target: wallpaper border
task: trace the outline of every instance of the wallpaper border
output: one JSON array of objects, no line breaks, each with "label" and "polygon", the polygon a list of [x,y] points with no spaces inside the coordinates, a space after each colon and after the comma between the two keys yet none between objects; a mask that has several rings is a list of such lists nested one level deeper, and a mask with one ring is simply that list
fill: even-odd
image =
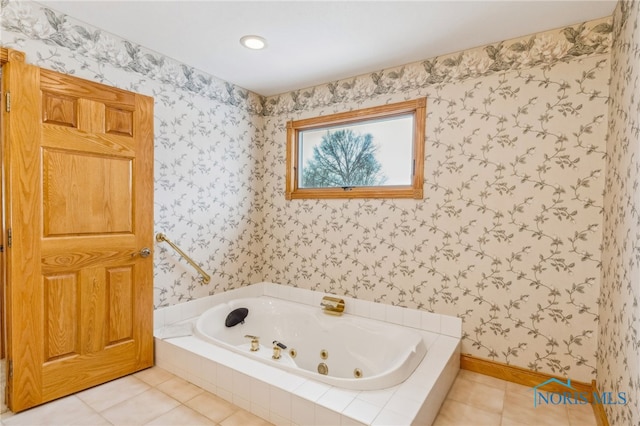
[{"label": "wallpaper border", "polygon": [[[1,26],[6,30],[19,33],[31,39],[39,40],[49,45],[65,47],[126,71],[134,72],[181,89],[230,105],[239,106],[254,114],[269,116],[342,103],[367,100],[374,96],[408,91],[439,84],[461,81],[511,70],[520,70],[541,65],[550,65],[578,58],[609,53],[613,28],[611,16],[561,28],[520,37],[370,73],[269,97],[257,94],[146,48],[94,27],[34,2],[2,0]],[[11,47],[17,43],[12,43],[2,42]]]},{"label": "wallpaper border", "polygon": [[[18,33],[32,40],[39,40],[50,46],[67,48],[86,57],[128,72],[132,72],[224,104],[240,107],[254,114],[260,114],[264,100],[262,96],[181,62],[103,30],[89,25],[72,17],[34,2],[2,0],[0,4],[2,11],[0,15],[1,29]],[[19,49],[20,40],[14,39],[12,44],[3,39],[2,44],[10,47]],[[65,72],[64,68],[55,71]]]},{"label": "wallpaper border", "polygon": [[609,16],[558,29],[528,35],[395,67],[273,96],[267,97],[263,109],[263,116],[274,116],[350,102],[362,103],[376,96],[409,92],[435,85],[458,82],[508,71],[517,71],[539,66],[551,66],[560,62],[568,62],[574,59],[606,54],[610,52],[612,32],[613,28],[612,17]]}]

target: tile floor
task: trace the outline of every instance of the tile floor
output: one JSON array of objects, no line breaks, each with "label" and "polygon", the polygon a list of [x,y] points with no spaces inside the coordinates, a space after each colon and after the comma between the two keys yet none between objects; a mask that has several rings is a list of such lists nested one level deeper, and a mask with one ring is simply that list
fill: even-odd
[{"label": "tile floor", "polygon": [[[185,425],[258,426],[271,424],[260,418],[157,367],[149,369],[17,414],[7,413],[0,414],[0,423],[7,426],[30,425]],[[504,426],[511,425],[596,426],[596,421],[590,405],[539,407],[533,409],[531,388],[467,371],[461,370],[435,421],[434,426],[459,425],[487,425]]]},{"label": "tile floor", "polygon": [[533,407],[533,397],[531,388],[461,369],[435,421],[434,426],[472,425],[477,426],[514,426],[518,425],[555,426],[563,425],[576,426],[597,426],[596,420],[591,405],[562,405]]}]

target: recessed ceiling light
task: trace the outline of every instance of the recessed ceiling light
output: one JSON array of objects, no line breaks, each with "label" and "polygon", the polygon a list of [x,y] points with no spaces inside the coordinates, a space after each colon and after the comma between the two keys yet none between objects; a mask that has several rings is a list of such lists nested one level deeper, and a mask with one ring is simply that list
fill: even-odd
[{"label": "recessed ceiling light", "polygon": [[250,49],[257,50],[263,49],[266,45],[266,40],[260,36],[252,35],[243,36],[240,40],[240,43],[244,46]]}]

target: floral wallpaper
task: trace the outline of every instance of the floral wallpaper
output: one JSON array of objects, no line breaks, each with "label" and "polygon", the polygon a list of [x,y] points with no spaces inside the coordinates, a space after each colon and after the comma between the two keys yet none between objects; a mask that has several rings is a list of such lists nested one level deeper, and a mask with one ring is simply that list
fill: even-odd
[{"label": "floral wallpaper", "polygon": [[[267,98],[252,93],[40,5],[2,0],[2,44],[26,52],[30,63],[155,97],[155,229],[172,239],[213,275],[211,284],[201,287],[192,269],[166,244],[155,245],[155,307],[173,304],[264,280],[459,316],[464,320],[463,352],[587,382],[595,376],[602,231],[603,199],[612,20],[607,18],[495,44]],[[286,121],[426,96],[428,104],[424,200],[284,200]]]},{"label": "floral wallpaper", "polygon": [[2,0],[2,42],[4,46],[24,51],[29,62],[39,66],[152,96],[155,100],[155,209],[154,213],[155,231],[164,233],[213,276],[209,286],[201,286],[195,271],[167,243],[155,243],[154,263],[155,307],[170,305],[260,281],[262,265],[260,245],[261,237],[260,177],[253,171],[261,156],[261,97],[180,63],[32,2],[17,2]]},{"label": "floral wallpaper", "polygon": [[628,405],[606,406],[608,420],[611,425],[640,425],[640,210],[640,1],[624,1],[618,3],[614,16],[613,45],[611,63],[610,101],[608,123],[607,158],[604,203],[604,221],[598,357],[598,387],[601,392],[626,392],[629,400]]},{"label": "floral wallpaper", "polygon": [[[588,382],[595,376],[602,220],[611,20],[604,19],[354,78],[268,98],[265,105],[264,192],[264,280],[462,317],[463,321],[463,353]],[[427,97],[427,122],[424,200],[284,200],[285,138],[287,121],[421,97]]]}]

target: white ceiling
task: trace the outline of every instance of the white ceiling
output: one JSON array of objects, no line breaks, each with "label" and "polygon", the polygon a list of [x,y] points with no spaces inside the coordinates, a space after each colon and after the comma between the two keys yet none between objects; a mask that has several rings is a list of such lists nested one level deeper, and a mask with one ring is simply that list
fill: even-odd
[{"label": "white ceiling", "polygon": [[[458,51],[469,48],[611,15],[617,0],[589,1],[580,0],[558,1],[274,1],[100,1],[87,0],[55,1],[40,0],[39,3],[185,63],[227,81],[266,96],[273,95]],[[261,51],[252,51],[241,46],[238,39],[247,34],[257,34],[267,39],[267,48]]]}]

